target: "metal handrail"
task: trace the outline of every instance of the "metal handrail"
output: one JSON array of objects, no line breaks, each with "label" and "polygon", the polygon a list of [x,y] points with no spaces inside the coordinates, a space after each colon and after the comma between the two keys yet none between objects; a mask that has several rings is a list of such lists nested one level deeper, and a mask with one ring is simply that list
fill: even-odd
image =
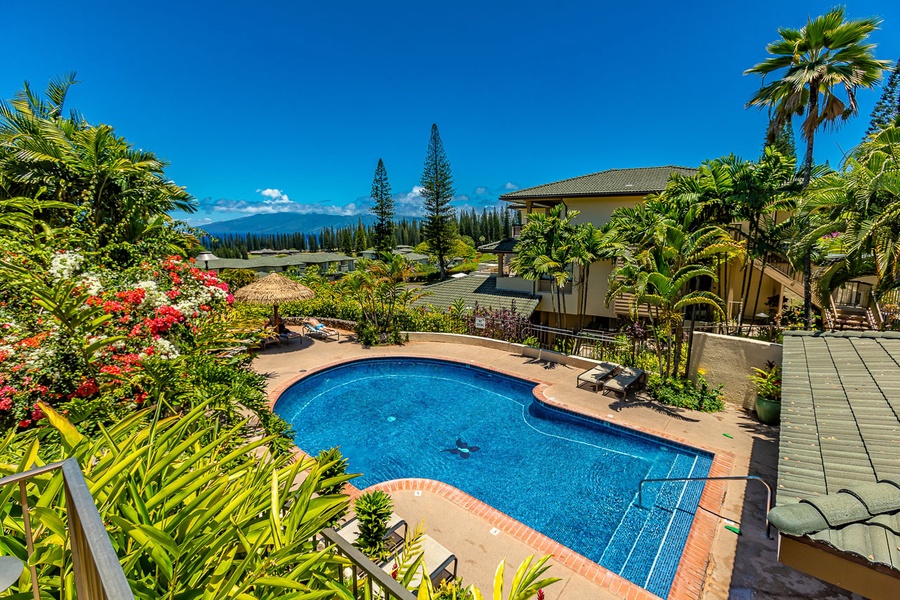
[{"label": "metal handrail", "polygon": [[[332,528],[326,528],[321,531],[322,536],[326,541],[334,546],[337,552],[349,560],[356,568],[352,569],[352,590],[354,597],[358,597],[360,581],[359,571],[364,572],[366,581],[362,585],[371,586],[373,582],[385,593],[384,600],[390,600],[394,597],[398,600],[416,600],[416,596],[404,587],[389,574],[384,571],[349,542],[342,537]],[[343,568],[338,570],[339,581],[344,584]],[[368,587],[369,597],[373,597],[372,590]]]},{"label": "metal handrail", "polygon": [[749,481],[753,480],[758,481],[766,487],[767,493],[767,503],[765,516],[766,528],[766,535],[768,539],[773,539],[770,533],[771,526],[768,518],[768,514],[771,509],[772,493],[770,485],[759,476],[722,476],[718,477],[690,477],[668,478],[655,478],[643,479],[639,484],[639,489],[638,506],[644,508],[642,500],[642,488],[645,483],[658,482],[683,481],[745,480]]},{"label": "metal handrail", "polygon": [[[133,595],[86,483],[76,458],[69,459],[0,478],[0,487],[15,483],[19,484],[27,547],[29,558],[34,552],[33,541],[25,481],[36,476],[56,470],[62,471],[74,572],[77,598],[88,600],[133,600]],[[39,600],[38,580],[35,566],[30,564],[33,597]]]}]

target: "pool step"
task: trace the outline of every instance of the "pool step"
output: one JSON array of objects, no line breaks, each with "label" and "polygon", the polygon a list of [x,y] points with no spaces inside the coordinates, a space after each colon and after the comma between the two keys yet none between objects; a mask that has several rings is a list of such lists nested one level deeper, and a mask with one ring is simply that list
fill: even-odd
[{"label": "pool step", "polygon": [[[620,572],[632,550],[634,543],[645,524],[661,486],[656,486],[647,486],[643,498],[644,502],[643,506],[638,506],[637,488],[633,500],[622,517],[617,528],[598,563],[604,567],[616,573]],[[645,474],[643,478],[661,478],[670,476],[672,466],[666,467],[664,461],[655,460],[650,470]]]},{"label": "pool step", "polygon": [[[666,482],[645,484],[644,499],[644,515],[639,530],[633,524],[627,528],[630,537],[622,537],[622,541],[633,540],[624,564],[619,565],[612,559],[621,557],[621,552],[611,554],[607,568],[611,568],[625,578],[662,597],[667,595],[682,552],[682,544],[675,546],[666,540],[685,540],[693,519],[693,513],[703,488],[703,482]],[[709,471],[709,460],[679,455],[663,477],[680,477],[703,476]],[[652,494],[656,486],[656,495]]]}]

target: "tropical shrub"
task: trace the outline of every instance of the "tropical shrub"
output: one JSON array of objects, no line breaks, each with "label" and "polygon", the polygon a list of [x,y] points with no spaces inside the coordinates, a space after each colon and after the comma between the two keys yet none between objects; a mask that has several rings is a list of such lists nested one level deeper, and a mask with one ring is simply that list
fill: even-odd
[{"label": "tropical shrub", "polygon": [[782,379],[781,367],[769,361],[766,369],[753,368],[754,374],[747,377],[756,385],[758,396],[771,401],[781,401]]},{"label": "tropical shrub", "polygon": [[393,510],[392,500],[388,494],[377,489],[360,495],[355,501],[354,506],[359,528],[358,538],[355,544],[363,554],[376,561],[387,559],[388,555],[384,539],[387,534],[387,525]]},{"label": "tropical shrub", "polygon": [[[240,427],[222,428],[202,442],[209,433],[203,414],[210,407],[200,400],[192,410],[176,417],[160,418],[150,409],[134,411],[93,439],[80,434],[74,426],[48,406],[40,404],[53,428],[32,430],[18,436],[8,435],[0,444],[0,473],[5,475],[69,457],[77,459],[136,599],[179,598],[279,598],[336,585],[331,580],[343,563],[327,550],[319,549],[312,538],[349,503],[346,496],[321,494],[353,476],[326,477],[323,467],[310,458],[293,462],[290,456],[255,452],[271,443],[272,439],[240,440]],[[30,478],[25,488],[32,511],[35,551],[31,560],[36,565],[42,597],[75,598],[71,554],[62,551],[69,543],[62,515],[61,473]],[[9,499],[19,491],[13,486],[4,489],[0,506],[0,553],[26,559],[25,539],[17,504]],[[13,590],[26,593],[31,586],[25,577]]]},{"label": "tropical shrub", "polygon": [[222,269],[218,275],[221,280],[228,284],[229,290],[233,292],[253,282],[257,279],[256,273],[251,269]]},{"label": "tropical shrub", "polygon": [[705,412],[720,412],[724,410],[725,406],[722,393],[722,384],[716,388],[710,388],[702,375],[698,375],[698,384],[694,385],[690,379],[672,378],[664,379],[658,375],[651,373],[648,383],[648,391],[655,400],[663,404]]}]

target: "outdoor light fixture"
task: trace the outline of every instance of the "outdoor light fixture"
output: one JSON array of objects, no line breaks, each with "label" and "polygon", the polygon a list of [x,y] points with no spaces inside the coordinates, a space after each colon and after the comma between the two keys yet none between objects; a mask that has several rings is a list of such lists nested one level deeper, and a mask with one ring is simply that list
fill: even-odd
[{"label": "outdoor light fixture", "polygon": [[195,257],[195,261],[199,262],[203,261],[205,266],[205,270],[209,270],[208,263],[211,260],[216,260],[219,258],[212,253],[205,250]]}]

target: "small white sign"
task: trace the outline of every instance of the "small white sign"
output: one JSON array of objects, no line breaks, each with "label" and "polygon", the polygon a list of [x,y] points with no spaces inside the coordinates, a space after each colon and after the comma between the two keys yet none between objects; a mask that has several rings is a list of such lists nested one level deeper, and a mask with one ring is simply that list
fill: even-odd
[{"label": "small white sign", "polygon": [[418,497],[422,495],[422,492],[420,490],[416,490],[415,492],[414,490],[414,496]]},{"label": "small white sign", "polygon": [[486,327],[486,318],[484,317],[476,317],[475,320],[475,327],[478,329],[485,329]]},{"label": "small white sign", "polygon": [[492,528],[490,531],[490,534],[495,536],[499,534],[500,530],[496,528]]}]

